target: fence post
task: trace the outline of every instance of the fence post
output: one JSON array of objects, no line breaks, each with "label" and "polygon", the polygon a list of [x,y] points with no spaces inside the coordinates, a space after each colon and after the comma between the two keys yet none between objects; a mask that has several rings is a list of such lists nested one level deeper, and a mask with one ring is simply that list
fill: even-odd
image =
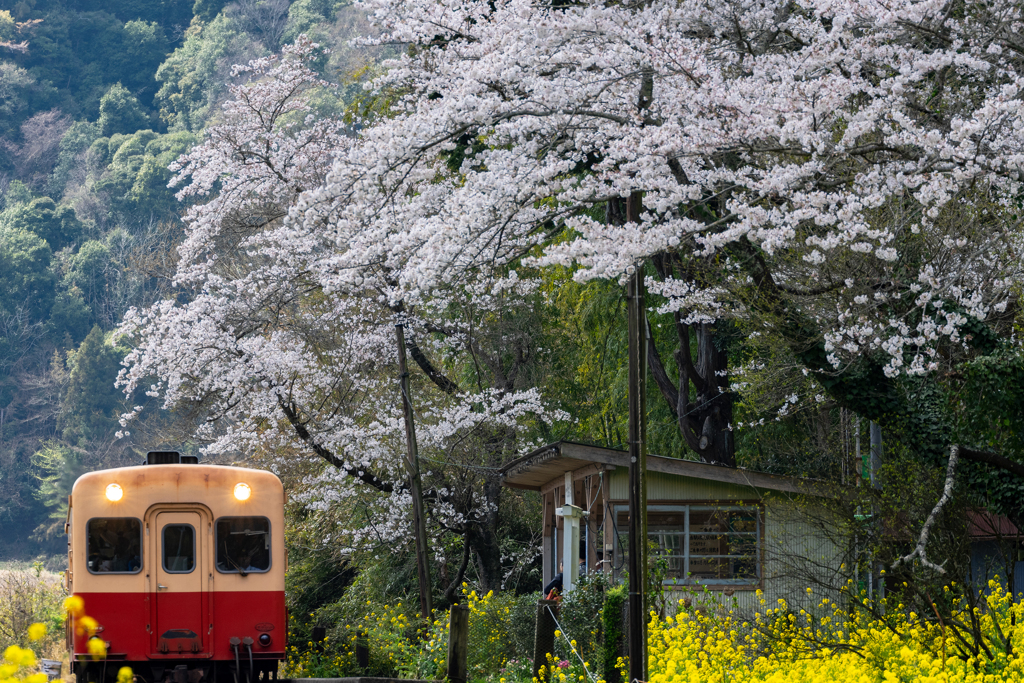
[{"label": "fence post", "polygon": [[315,652],[322,654],[324,650],[324,642],[326,638],[326,627],[322,626],[313,626],[311,638],[313,643],[313,647]]},{"label": "fence post", "polygon": [[558,608],[558,600],[538,600],[535,634],[532,677],[543,680],[540,674],[541,669],[547,665],[547,655],[553,653],[554,648],[556,624],[552,612]]},{"label": "fence post", "polygon": [[358,631],[355,649],[356,663],[363,674],[366,674],[369,667],[369,652],[367,634],[363,631]]},{"label": "fence post", "polygon": [[447,666],[447,680],[451,683],[467,683],[468,665],[469,607],[461,605],[452,605],[450,610],[448,655]]}]

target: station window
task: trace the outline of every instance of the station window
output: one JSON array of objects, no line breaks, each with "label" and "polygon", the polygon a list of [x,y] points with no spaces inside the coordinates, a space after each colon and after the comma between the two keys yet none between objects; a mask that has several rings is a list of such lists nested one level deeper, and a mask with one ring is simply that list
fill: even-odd
[{"label": "station window", "polygon": [[217,570],[223,573],[239,573],[243,575],[253,572],[265,572],[269,570],[271,562],[270,535],[270,522],[266,517],[222,517],[216,521]]},{"label": "station window", "polygon": [[190,524],[169,524],[163,527],[163,569],[169,573],[189,573],[194,570],[196,562],[195,530]]},{"label": "station window", "polygon": [[[762,527],[760,509],[756,507],[726,506],[718,507],[687,505],[653,505],[648,507],[648,538],[656,548],[665,569],[665,583],[672,584],[738,586],[755,586],[760,584],[762,574],[761,545]],[[616,521],[620,546],[624,556],[627,544],[628,512],[626,506],[616,506]]]},{"label": "station window", "polygon": [[86,547],[87,567],[89,572],[98,574],[117,573],[138,573],[142,566],[142,529],[141,520],[134,518],[93,518],[88,521],[86,527]]}]

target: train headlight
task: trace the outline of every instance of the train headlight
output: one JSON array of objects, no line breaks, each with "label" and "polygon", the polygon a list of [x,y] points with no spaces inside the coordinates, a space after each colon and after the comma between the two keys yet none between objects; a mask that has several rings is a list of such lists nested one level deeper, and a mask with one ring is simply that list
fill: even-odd
[{"label": "train headlight", "polygon": [[234,495],[237,500],[242,501],[248,500],[251,495],[251,489],[249,485],[243,482],[235,484],[234,491]]},{"label": "train headlight", "polygon": [[105,495],[108,500],[112,502],[116,502],[122,499],[123,495],[123,489],[118,483],[112,483],[107,485],[105,491]]}]

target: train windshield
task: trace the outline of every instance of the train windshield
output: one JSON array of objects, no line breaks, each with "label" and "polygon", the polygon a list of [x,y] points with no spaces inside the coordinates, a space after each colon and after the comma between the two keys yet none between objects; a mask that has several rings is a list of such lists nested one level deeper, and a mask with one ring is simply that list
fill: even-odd
[{"label": "train windshield", "polygon": [[142,568],[141,539],[141,520],[133,518],[94,518],[87,522],[87,568],[92,573],[137,573]]},{"label": "train windshield", "polygon": [[222,517],[217,520],[216,526],[217,548],[217,570],[223,573],[239,573],[243,575],[252,572],[267,572],[270,567],[270,522],[266,517]]},{"label": "train windshield", "polygon": [[163,527],[163,569],[169,573],[190,573],[195,567],[196,553],[194,528],[188,524],[169,524]]}]

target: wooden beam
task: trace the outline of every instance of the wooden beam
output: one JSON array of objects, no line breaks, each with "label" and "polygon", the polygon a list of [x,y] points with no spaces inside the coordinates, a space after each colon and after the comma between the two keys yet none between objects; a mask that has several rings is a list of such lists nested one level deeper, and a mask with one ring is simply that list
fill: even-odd
[{"label": "wooden beam", "polygon": [[[579,481],[604,471],[611,471],[615,469],[614,465],[599,463],[595,463],[572,471],[573,482]],[[564,486],[564,474],[539,487],[542,495]]]},{"label": "wooden beam", "polygon": [[559,446],[559,453],[565,457],[586,460],[591,462],[608,464],[618,466],[628,466],[628,454],[624,451],[617,450],[570,442],[562,442]]}]

